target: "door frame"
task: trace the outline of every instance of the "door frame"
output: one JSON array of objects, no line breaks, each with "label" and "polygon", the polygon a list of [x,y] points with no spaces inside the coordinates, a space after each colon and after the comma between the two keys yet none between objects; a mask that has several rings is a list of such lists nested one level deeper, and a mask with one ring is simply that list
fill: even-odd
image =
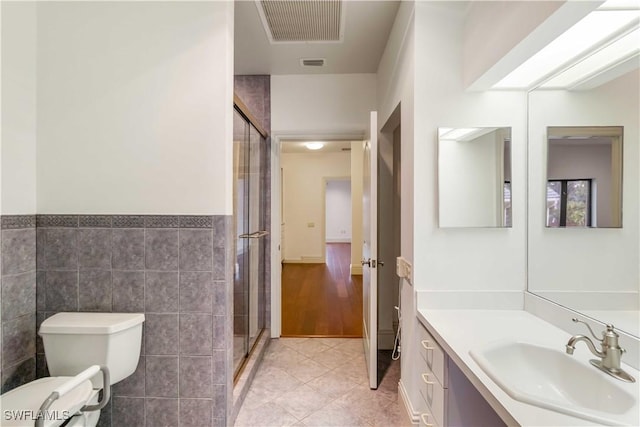
[{"label": "door frame", "polygon": [[[322,207],[323,211],[322,224],[322,240],[323,260],[326,264],[326,246],[327,242],[326,240],[327,228],[326,201],[326,191],[328,182],[333,181],[347,181],[351,185],[352,176],[323,176],[322,181]],[[350,195],[351,207],[353,207],[353,203],[352,194]],[[350,217],[350,222],[352,219]]]},{"label": "door frame", "polygon": [[281,241],[281,225],[282,221],[280,209],[281,191],[281,181],[280,170],[281,166],[280,155],[282,142],[289,140],[347,140],[360,141],[364,139],[365,135],[364,131],[351,131],[332,133],[325,133],[297,131],[293,132],[275,132],[271,134],[271,165],[270,169],[271,181],[270,189],[271,193],[271,309],[270,317],[271,321],[271,338],[277,338],[281,337],[281,321],[282,269],[280,249]]}]

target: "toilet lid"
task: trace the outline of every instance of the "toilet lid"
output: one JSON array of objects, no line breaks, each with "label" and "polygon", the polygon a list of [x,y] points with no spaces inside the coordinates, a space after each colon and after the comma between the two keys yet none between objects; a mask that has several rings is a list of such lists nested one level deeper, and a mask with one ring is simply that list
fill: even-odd
[{"label": "toilet lid", "polygon": [[[53,390],[74,377],[46,377],[29,383],[12,390],[0,396],[0,407],[2,411],[0,415],[0,426],[33,426],[35,422],[40,407]],[[58,426],[81,409],[93,394],[92,382],[87,380],[53,403],[45,415],[45,426],[50,427]]]}]

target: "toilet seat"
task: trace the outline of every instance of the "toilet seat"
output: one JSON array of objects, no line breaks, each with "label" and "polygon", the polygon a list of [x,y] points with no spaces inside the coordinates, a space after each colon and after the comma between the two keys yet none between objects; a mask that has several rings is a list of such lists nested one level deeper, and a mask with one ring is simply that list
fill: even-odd
[{"label": "toilet seat", "polygon": [[[47,377],[36,380],[19,387],[0,396],[0,407],[2,411],[0,421],[0,426],[22,426],[33,426],[40,407],[50,394],[58,387],[74,377]],[[45,427],[59,427],[65,420],[78,412],[95,394],[91,381],[86,380],[69,392],[55,401],[45,415]]]}]

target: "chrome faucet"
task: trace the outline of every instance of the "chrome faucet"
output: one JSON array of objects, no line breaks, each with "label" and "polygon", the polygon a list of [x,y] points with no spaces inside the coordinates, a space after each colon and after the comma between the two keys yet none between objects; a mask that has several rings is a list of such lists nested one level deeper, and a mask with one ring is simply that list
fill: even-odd
[{"label": "chrome faucet", "polygon": [[601,346],[601,350],[597,349],[594,343],[589,337],[582,335],[576,335],[571,337],[566,346],[566,353],[572,355],[575,349],[575,344],[580,341],[584,341],[591,352],[596,356],[601,360],[591,359],[590,363],[594,366],[612,376],[620,380],[627,382],[635,382],[635,379],[620,367],[621,357],[626,350],[622,348],[618,345],[619,334],[615,331],[614,326],[610,324],[606,324],[606,331],[602,332],[603,339],[599,339],[595,334],[591,328],[586,322],[573,318],[572,321],[576,323],[582,323],[586,325],[594,339],[599,342]]}]

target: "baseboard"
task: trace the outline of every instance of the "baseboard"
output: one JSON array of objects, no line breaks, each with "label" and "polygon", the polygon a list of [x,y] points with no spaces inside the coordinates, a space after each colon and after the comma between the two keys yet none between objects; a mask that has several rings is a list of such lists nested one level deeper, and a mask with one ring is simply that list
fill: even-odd
[{"label": "baseboard", "polygon": [[285,259],[281,262],[283,263],[290,264],[324,264],[326,260],[322,257],[301,257],[303,258],[293,259]]},{"label": "baseboard", "polygon": [[350,266],[350,275],[361,275],[363,274],[363,270],[362,265],[358,265],[352,264]]},{"label": "baseboard", "polygon": [[403,425],[418,426],[420,422],[420,414],[413,409],[412,405],[407,392],[401,379],[398,384],[398,394],[404,408],[404,420]]},{"label": "baseboard", "polygon": [[395,332],[392,330],[378,330],[378,349],[383,350],[393,350],[394,346],[395,336]]}]

